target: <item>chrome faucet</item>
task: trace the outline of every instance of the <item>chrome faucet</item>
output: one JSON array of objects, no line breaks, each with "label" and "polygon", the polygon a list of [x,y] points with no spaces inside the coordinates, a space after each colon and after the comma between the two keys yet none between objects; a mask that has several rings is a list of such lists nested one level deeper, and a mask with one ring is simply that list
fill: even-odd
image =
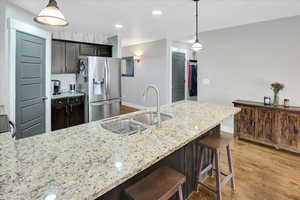
[{"label": "chrome faucet", "polygon": [[147,86],[143,93],[144,100],[146,103],[147,96],[149,89],[152,89],[150,88],[154,89],[154,90],[156,94],[157,100],[156,104],[157,102],[157,112],[158,122],[156,126],[159,127],[161,127],[161,122],[160,107],[160,103],[159,101],[160,97],[160,93],[159,88],[155,85],[151,84]]}]

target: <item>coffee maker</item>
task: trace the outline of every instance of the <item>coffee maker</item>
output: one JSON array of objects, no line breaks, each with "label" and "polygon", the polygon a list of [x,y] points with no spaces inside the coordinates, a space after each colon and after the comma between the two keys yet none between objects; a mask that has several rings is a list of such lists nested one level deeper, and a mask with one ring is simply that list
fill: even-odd
[{"label": "coffee maker", "polygon": [[52,80],[53,84],[53,95],[57,95],[61,94],[60,89],[61,85],[61,81],[57,80]]}]

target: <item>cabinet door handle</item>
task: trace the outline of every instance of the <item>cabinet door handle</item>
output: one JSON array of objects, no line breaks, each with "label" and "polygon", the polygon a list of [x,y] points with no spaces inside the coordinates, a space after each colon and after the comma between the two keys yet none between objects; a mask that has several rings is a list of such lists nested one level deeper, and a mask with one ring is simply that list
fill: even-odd
[{"label": "cabinet door handle", "polygon": [[66,113],[68,113],[68,105],[65,106]]},{"label": "cabinet door handle", "polygon": [[70,107],[70,111],[72,114],[72,112],[73,108],[72,110],[73,106],[71,103]]}]

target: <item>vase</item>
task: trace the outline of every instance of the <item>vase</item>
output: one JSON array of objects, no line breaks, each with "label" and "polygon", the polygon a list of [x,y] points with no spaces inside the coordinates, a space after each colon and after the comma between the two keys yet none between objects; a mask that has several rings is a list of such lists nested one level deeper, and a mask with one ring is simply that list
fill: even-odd
[{"label": "vase", "polygon": [[276,106],[280,105],[279,104],[279,97],[278,93],[274,93],[273,105]]}]

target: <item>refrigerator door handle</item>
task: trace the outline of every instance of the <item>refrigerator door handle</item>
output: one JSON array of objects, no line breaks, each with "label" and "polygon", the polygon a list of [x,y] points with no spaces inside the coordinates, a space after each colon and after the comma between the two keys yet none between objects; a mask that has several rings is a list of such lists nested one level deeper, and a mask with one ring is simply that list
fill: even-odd
[{"label": "refrigerator door handle", "polygon": [[107,58],[106,61],[106,65],[108,74],[107,81],[107,91],[108,95],[107,95],[109,99],[110,97],[110,92],[111,84],[110,86],[111,82],[111,77],[110,66]]},{"label": "refrigerator door handle", "polygon": [[108,65],[107,66],[107,62],[106,58],[104,64],[105,68],[104,66],[105,70],[105,94],[107,99],[108,97],[108,93],[109,95],[108,91],[109,85],[108,86],[109,82],[109,79],[108,81],[109,76]]},{"label": "refrigerator door handle", "polygon": [[93,106],[98,106],[107,105],[110,103],[107,101],[103,101],[101,102],[96,102],[90,103],[92,107]]}]

